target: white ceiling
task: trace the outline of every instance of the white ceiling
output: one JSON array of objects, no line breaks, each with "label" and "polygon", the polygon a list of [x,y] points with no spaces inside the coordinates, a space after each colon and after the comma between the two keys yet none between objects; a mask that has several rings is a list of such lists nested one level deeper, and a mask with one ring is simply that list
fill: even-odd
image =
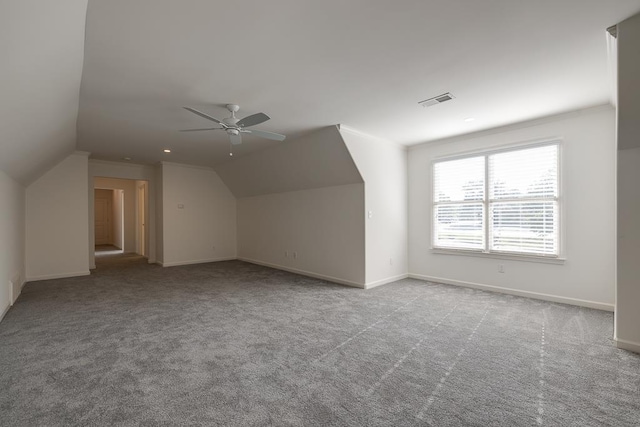
[{"label": "white ceiling", "polygon": [[[211,123],[180,108],[193,106],[219,118],[226,117],[225,103],[241,104],[240,117],[262,111],[273,118],[257,128],[286,134],[291,139],[323,127],[340,123],[378,137],[410,145],[608,102],[610,94],[605,29],[640,10],[640,0],[551,0],[529,1],[497,0],[322,0],[222,1],[200,0],[90,0],[87,15],[85,52],[78,121],[78,149],[89,151],[97,158],[110,159],[133,158],[134,162],[151,163],[163,160],[200,165],[214,165],[229,159],[227,139],[223,132],[179,133],[178,129],[208,127]],[[456,100],[424,110],[416,102],[449,91],[456,95]],[[244,144],[236,148],[236,156],[278,143],[247,136]],[[174,150],[170,155],[162,154],[163,147]]]}]

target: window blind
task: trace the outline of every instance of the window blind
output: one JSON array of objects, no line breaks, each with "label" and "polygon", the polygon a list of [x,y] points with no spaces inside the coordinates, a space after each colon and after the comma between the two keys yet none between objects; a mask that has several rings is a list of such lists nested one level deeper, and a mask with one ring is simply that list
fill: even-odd
[{"label": "window blind", "polygon": [[434,245],[438,247],[458,249],[485,249],[485,229],[483,225],[485,213],[485,157],[473,157],[436,163],[434,169]]},{"label": "window blind", "polygon": [[559,256],[558,143],[546,145],[503,151],[456,159],[436,162],[433,167],[433,245],[437,248],[473,250],[487,252],[497,252],[543,256]]},{"label": "window blind", "polygon": [[558,255],[558,145],[554,144],[526,149],[493,154],[488,156],[489,186],[489,226],[489,246],[492,251],[523,253],[539,255]]}]

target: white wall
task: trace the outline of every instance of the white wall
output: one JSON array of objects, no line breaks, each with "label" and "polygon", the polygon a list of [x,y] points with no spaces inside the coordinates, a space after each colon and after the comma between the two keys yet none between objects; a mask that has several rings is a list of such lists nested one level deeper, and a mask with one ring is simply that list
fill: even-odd
[{"label": "white wall", "polygon": [[330,126],[296,139],[286,141],[274,147],[240,157],[216,167],[217,172],[238,199],[238,257],[249,261],[360,287],[365,286],[364,197],[363,180],[336,126]]},{"label": "white wall", "polygon": [[406,149],[402,146],[389,141],[383,141],[340,125],[340,133],[364,181],[365,194],[364,213],[365,217],[366,287],[376,286],[406,277],[408,269],[407,156]]},{"label": "white wall", "polygon": [[0,56],[2,63],[0,70],[0,119],[2,123],[0,169],[26,186],[42,173],[75,150],[80,81],[83,65],[87,0],[59,0],[54,2],[34,0],[0,1]]},{"label": "white wall", "polygon": [[124,251],[125,243],[125,232],[124,198],[124,190],[112,190],[113,224],[113,244]]},{"label": "white wall", "polygon": [[166,163],[162,163],[162,195],[163,251],[162,266],[169,266],[229,259],[235,259],[237,255],[236,226],[236,199],[213,169]]},{"label": "white wall", "polygon": [[346,185],[257,196],[238,199],[238,257],[244,260],[325,279],[353,286],[364,287],[365,282],[364,217],[364,184],[350,184]]},{"label": "white wall", "polygon": [[26,191],[26,274],[29,281],[89,274],[89,255],[86,249],[89,238],[88,227],[89,202],[88,198],[89,188],[87,180],[88,168],[88,153],[77,152],[67,157],[29,186]]},{"label": "white wall", "polygon": [[156,262],[162,265],[164,261],[164,234],[163,229],[164,221],[163,206],[164,202],[163,193],[163,170],[162,165],[158,165],[155,169],[154,173],[155,181],[155,190],[149,190],[149,195],[150,201],[152,193],[154,195],[156,206],[155,224],[152,228],[150,223],[149,230],[155,234],[156,246]]},{"label": "white wall", "polygon": [[[95,188],[122,190],[124,193],[124,210],[122,210],[122,202],[116,203],[115,197],[120,198],[122,193],[114,192],[114,214],[117,208],[120,212],[120,217],[124,212],[124,218],[120,218],[121,222],[116,225],[118,234],[114,235],[114,244],[122,249],[126,253],[136,253],[136,181],[127,179],[114,178],[94,177],[94,184]],[[124,233],[124,242],[115,243],[121,238]],[[114,215],[114,221],[118,218]]]},{"label": "white wall", "polygon": [[[136,253],[147,256],[148,252],[147,244],[148,224],[147,211],[148,213],[148,184],[146,181],[139,180],[135,181],[136,195],[136,217],[135,221],[136,233]],[[143,190],[143,194],[140,194],[139,188]]]},{"label": "white wall", "polygon": [[[524,295],[607,309],[613,309],[615,270],[615,112],[610,106],[591,109],[472,135],[414,147],[409,152],[409,270],[412,276],[437,281],[473,286],[489,286]],[[434,158],[507,144],[551,138],[560,137],[564,139],[562,147],[562,207],[564,214],[564,242],[566,262],[560,265],[466,256],[436,254],[430,250],[431,238],[431,162]],[[498,273],[498,264],[504,265],[505,273]]]},{"label": "white wall", "polygon": [[[0,147],[2,151],[0,158],[0,319],[18,295],[26,276],[25,263],[25,245],[26,185],[32,182],[52,165],[73,151],[75,147],[78,98],[82,69],[87,0],[66,0],[51,2],[26,0],[0,2],[0,56],[2,60],[0,84]],[[11,290],[10,280],[16,285]]]},{"label": "white wall", "polygon": [[640,352],[640,184],[640,89],[640,56],[637,51],[640,44],[640,13],[617,25],[618,67],[618,118],[617,123],[618,141],[618,197],[617,252],[616,338],[618,347]]},{"label": "white wall", "polygon": [[[159,242],[156,241],[156,214],[160,215],[160,212],[156,213],[156,206],[161,206],[156,200],[157,192],[156,188],[159,184],[156,178],[156,171],[159,167],[129,163],[105,161],[91,159],[89,162],[89,174],[88,172],[89,192],[89,236],[87,248],[89,255],[91,268],[95,268],[95,258],[94,249],[95,245],[93,186],[95,177],[117,178],[128,180],[143,180],[148,182],[148,190],[147,228],[148,232],[147,236],[148,260],[149,263],[155,263],[157,259],[156,253],[159,248]],[[132,250],[135,253],[135,242]],[[133,201],[135,206],[135,195]],[[135,234],[135,228],[133,232]]]},{"label": "white wall", "polygon": [[24,241],[25,226],[24,222],[25,214],[25,188],[0,170],[0,292],[0,321],[10,305],[14,303],[23,285],[25,276]]},{"label": "white wall", "polygon": [[618,261],[617,278],[616,339],[638,346],[636,351],[640,350],[640,311],[638,307],[640,303],[640,198],[640,148],[619,150],[618,161],[618,240],[617,255]]}]

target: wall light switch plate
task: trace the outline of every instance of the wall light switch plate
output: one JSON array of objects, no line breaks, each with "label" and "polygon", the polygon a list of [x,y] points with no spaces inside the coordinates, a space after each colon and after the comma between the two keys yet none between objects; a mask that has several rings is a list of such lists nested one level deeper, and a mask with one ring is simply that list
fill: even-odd
[{"label": "wall light switch plate", "polygon": [[178,209],[184,209],[184,204],[178,204]]}]

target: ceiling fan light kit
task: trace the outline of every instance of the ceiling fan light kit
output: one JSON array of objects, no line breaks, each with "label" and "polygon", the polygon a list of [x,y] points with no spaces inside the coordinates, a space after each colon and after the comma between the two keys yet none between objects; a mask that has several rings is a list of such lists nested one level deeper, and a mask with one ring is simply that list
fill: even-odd
[{"label": "ceiling fan light kit", "polygon": [[[241,119],[237,118],[235,114],[241,108],[236,104],[227,104],[226,107],[232,115],[222,120],[216,118],[191,107],[182,107],[186,110],[201,117],[219,124],[222,127],[210,128],[180,130],[184,132],[220,130],[224,130],[229,137],[231,147],[242,143],[241,133],[249,134],[268,139],[278,141],[282,141],[287,137],[284,135],[256,129],[246,129],[248,128],[263,123],[271,118],[263,113],[257,113]],[[233,156],[231,149],[230,156]]]}]

